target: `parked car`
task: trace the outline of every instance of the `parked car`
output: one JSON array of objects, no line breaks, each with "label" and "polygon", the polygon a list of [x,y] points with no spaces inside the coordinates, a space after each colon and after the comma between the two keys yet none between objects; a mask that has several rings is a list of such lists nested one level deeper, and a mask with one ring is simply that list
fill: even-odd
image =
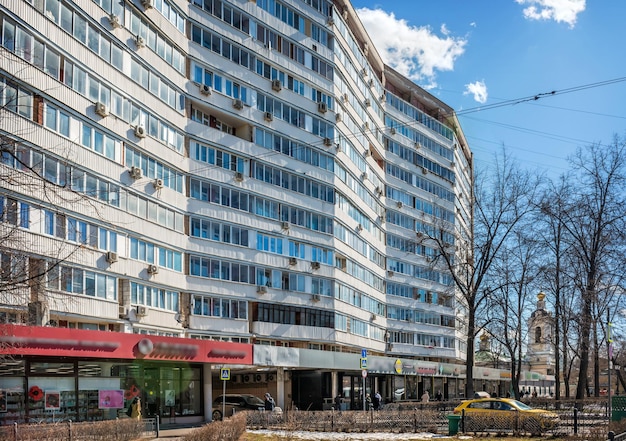
[{"label": "parked car", "polygon": [[213,401],[212,408],[212,418],[214,421],[221,420],[223,416],[222,411],[225,406],[225,414],[227,417],[232,415],[237,412],[245,410],[265,410],[265,402],[260,398],[250,394],[226,394],[218,397]]},{"label": "parked car", "polygon": [[527,405],[514,399],[504,398],[478,398],[480,399],[464,400],[452,413],[461,415],[464,411],[466,419],[465,431],[470,432],[508,430],[516,430],[537,434],[556,427],[560,422],[559,417],[555,412],[539,409],[534,409]]}]

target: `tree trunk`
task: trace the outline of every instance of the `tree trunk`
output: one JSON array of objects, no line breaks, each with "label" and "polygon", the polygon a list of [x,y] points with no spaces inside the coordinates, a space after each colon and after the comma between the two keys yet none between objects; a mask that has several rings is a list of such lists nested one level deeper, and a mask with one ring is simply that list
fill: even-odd
[{"label": "tree trunk", "polygon": [[592,295],[592,288],[587,284],[583,298],[583,305],[581,313],[580,347],[580,362],[578,380],[575,399],[581,400],[585,397],[588,384],[588,380],[587,378],[589,365],[591,321],[592,303],[591,299]]},{"label": "tree trunk", "polygon": [[465,398],[469,399],[473,398],[474,394],[473,376],[474,358],[475,323],[475,311],[473,306],[470,306],[468,316],[468,330],[467,347],[466,370]]}]

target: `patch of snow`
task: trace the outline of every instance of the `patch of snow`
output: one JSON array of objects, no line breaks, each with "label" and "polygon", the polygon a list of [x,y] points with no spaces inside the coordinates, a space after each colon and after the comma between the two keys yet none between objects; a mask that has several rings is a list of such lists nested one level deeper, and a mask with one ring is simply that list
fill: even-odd
[{"label": "patch of snow", "polygon": [[[284,437],[290,439],[313,441],[371,441],[375,440],[396,441],[404,441],[427,440],[443,438],[449,438],[449,436],[429,433],[390,433],[386,432],[366,433],[349,433],[327,432],[288,431],[257,430],[248,430],[249,433],[258,434],[273,437]],[[457,438],[472,438],[470,437],[454,437]]]}]

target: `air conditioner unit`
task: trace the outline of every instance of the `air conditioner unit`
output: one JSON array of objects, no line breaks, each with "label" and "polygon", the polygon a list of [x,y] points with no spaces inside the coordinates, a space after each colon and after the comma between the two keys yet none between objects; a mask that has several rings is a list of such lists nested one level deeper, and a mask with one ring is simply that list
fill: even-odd
[{"label": "air conditioner unit", "polygon": [[396,133],[396,129],[392,127],[390,130],[391,135],[395,135]]},{"label": "air conditioner unit", "polygon": [[264,285],[261,285],[257,286],[257,293],[262,294],[268,293],[267,292],[267,287]]},{"label": "air conditioner unit", "polygon": [[256,383],[260,383],[264,382],[264,376],[260,374],[253,374],[253,381]]},{"label": "air conditioner unit", "polygon": [[395,273],[393,272],[395,271],[389,270],[387,272],[387,276],[389,277],[393,277]]},{"label": "air conditioner unit", "polygon": [[281,229],[286,230],[287,230],[291,227],[290,226],[289,222],[285,221],[284,221],[282,222],[281,223]]},{"label": "air conditioner unit", "polygon": [[145,40],[143,36],[137,35],[135,38],[135,44],[137,48],[141,48],[145,47]]},{"label": "air conditioner unit", "polygon": [[158,274],[159,270],[158,266],[156,265],[149,265],[147,269],[148,274],[149,274],[153,275]]},{"label": "air conditioner unit", "polygon": [[141,138],[145,138],[146,136],[146,131],[145,126],[141,125],[137,125],[134,130],[134,133],[136,137]]},{"label": "air conditioner unit", "polygon": [[117,262],[118,260],[118,254],[112,251],[108,251],[106,254],[106,261],[111,264]]},{"label": "air conditioner unit", "polygon": [[328,138],[324,138],[324,145],[326,146],[330,146],[332,145],[332,141],[331,139],[327,137]]},{"label": "air conditioner unit", "polygon": [[142,316],[146,316],[148,312],[148,308],[144,306],[137,306],[136,309],[136,314],[138,317]]},{"label": "air conditioner unit", "polygon": [[245,374],[241,376],[241,379],[242,383],[250,383],[252,378],[253,377],[249,374]]},{"label": "air conditioner unit", "polygon": [[153,181],[153,187],[157,190],[161,189],[165,186],[164,185],[163,179],[158,178]]},{"label": "air conditioner unit", "polygon": [[371,101],[368,97],[366,100],[365,98],[364,104],[366,107],[370,107],[371,105]]},{"label": "air conditioner unit", "polygon": [[276,91],[278,92],[282,90],[282,84],[280,80],[279,79],[275,79],[273,80],[272,81],[272,90]]},{"label": "air conditioner unit", "polygon": [[125,318],[126,316],[126,307],[120,305],[119,308],[119,317],[121,318]]},{"label": "air conditioner unit", "polygon": [[318,102],[318,111],[321,113],[325,113],[328,111],[328,107],[326,102]]},{"label": "air conditioner unit", "polygon": [[376,314],[372,313],[370,317],[371,322],[372,321],[375,321],[376,319]]},{"label": "air conditioner unit", "polygon": [[363,180],[367,180],[367,173],[365,172],[364,171],[361,175],[361,179]]},{"label": "air conditioner unit", "polygon": [[141,0],[141,2],[142,6],[146,9],[152,8],[153,6],[153,0]]},{"label": "air conditioner unit", "polygon": [[273,114],[270,112],[265,112],[264,115],[264,119],[269,122],[273,121]]},{"label": "air conditioner unit", "polygon": [[368,73],[367,68],[363,67],[361,71],[362,76],[364,76],[364,77],[368,75]]},{"label": "air conditioner unit", "polygon": [[273,374],[266,374],[266,382],[270,383],[274,381],[275,381],[275,375]]},{"label": "air conditioner unit", "polygon": [[120,17],[114,14],[110,14],[109,17],[109,22],[112,28],[117,28],[121,27]]},{"label": "air conditioner unit", "polygon": [[293,266],[297,264],[297,259],[294,257],[290,257],[289,260],[289,265]]},{"label": "air conditioner unit", "polygon": [[378,196],[382,196],[384,191],[383,190],[380,186],[376,187],[375,191]]},{"label": "air conditioner unit", "polygon": [[328,17],[327,20],[327,25],[329,26],[333,26],[334,24],[334,19],[332,17]]},{"label": "air conditioner unit", "polygon": [[315,301],[316,302],[321,300],[321,298],[320,294],[313,294],[311,297],[312,301]]},{"label": "air conditioner unit", "polygon": [[420,142],[415,142],[414,146],[416,149],[420,149],[422,146]]},{"label": "air conditioner unit", "polygon": [[336,121],[336,122],[340,122],[342,119],[342,114],[340,113],[336,113],[335,117]]},{"label": "air conditioner unit", "polygon": [[315,262],[311,262],[311,267],[313,270],[317,270],[320,269],[320,262],[319,262],[313,261]]},{"label": "air conditioner unit", "polygon": [[239,110],[243,109],[243,107],[244,105],[242,100],[240,99],[234,99],[233,102],[233,107]]},{"label": "air conditioner unit", "polygon": [[398,208],[402,208],[403,206],[403,204],[400,200],[399,202],[398,200],[397,205]]},{"label": "air conditioner unit", "polygon": [[200,93],[207,96],[210,95],[211,95],[212,91],[211,87],[208,85],[204,84],[200,84],[199,87]]},{"label": "air conditioner unit", "polygon": [[343,103],[344,102],[348,102],[349,98],[348,94],[346,93],[345,92],[342,96]]},{"label": "air conditioner unit", "polygon": [[142,169],[139,167],[132,166],[129,172],[131,177],[131,178],[136,180],[142,178]]},{"label": "air conditioner unit", "polygon": [[357,231],[360,232],[364,229],[363,228],[362,224],[358,224],[356,228]]},{"label": "air conditioner unit", "polygon": [[374,79],[370,79],[368,85],[369,83],[369,87],[373,87],[375,83],[374,84]]},{"label": "air conditioner unit", "polygon": [[234,176],[235,181],[236,181],[240,182],[244,180],[244,176],[242,172],[236,172]]},{"label": "air conditioner unit", "polygon": [[105,117],[109,115],[109,110],[107,105],[101,102],[97,102],[96,104],[95,102],[95,113],[101,117]]}]

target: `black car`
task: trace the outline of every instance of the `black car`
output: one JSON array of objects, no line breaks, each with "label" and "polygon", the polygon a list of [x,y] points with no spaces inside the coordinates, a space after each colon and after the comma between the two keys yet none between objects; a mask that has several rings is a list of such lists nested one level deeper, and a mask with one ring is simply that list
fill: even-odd
[{"label": "black car", "polygon": [[214,421],[221,420],[223,416],[222,411],[224,404],[225,406],[225,414],[227,417],[232,415],[237,412],[245,410],[262,410],[266,407],[264,401],[259,397],[249,394],[228,394],[220,396],[213,401],[212,408],[212,418]]}]

